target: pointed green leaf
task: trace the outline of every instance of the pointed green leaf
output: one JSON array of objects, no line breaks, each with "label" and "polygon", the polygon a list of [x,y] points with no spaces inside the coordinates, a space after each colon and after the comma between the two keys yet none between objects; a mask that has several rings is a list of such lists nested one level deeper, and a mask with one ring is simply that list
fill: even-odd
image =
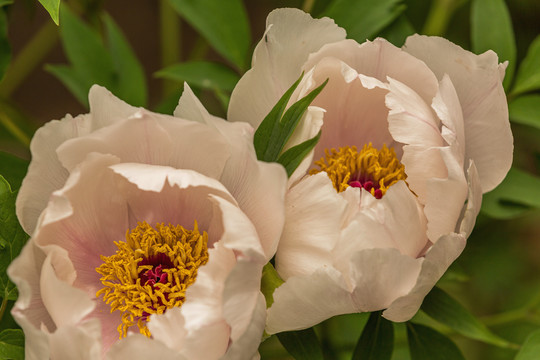
[{"label": "pointed green leaf", "polygon": [[301,143],[291,148],[286,151],[278,158],[277,162],[283,165],[285,168],[289,177],[292,175],[292,174],[311,150],[315,147],[319,140],[321,135],[321,131],[316,135],[316,136]]},{"label": "pointed green leaf", "polygon": [[436,287],[431,290],[431,292],[425,298],[422,304],[421,309],[427,314],[435,320],[449,327],[459,333],[467,337],[501,347],[506,348],[510,347],[510,343],[491,332],[486,326],[481,323],[467,310],[458,302],[441,289]]},{"label": "pointed green leaf", "polygon": [[169,79],[187,83],[192,86],[208,89],[218,89],[226,91],[232,91],[239,79],[239,75],[227,67],[222,64],[204,61],[191,61],[172,65],[161,70],[156,73],[157,77]]},{"label": "pointed green leaf", "polygon": [[389,360],[392,356],[394,344],[394,331],[392,322],[385,319],[381,316],[382,312],[378,311],[379,312],[372,312],[367,323],[364,328],[355,348],[352,358],[352,360]]},{"label": "pointed green leaf", "polygon": [[8,23],[6,15],[4,9],[0,8],[0,81],[1,81],[10,62],[11,58],[11,49],[7,35]]},{"label": "pointed green leaf", "polygon": [[481,211],[488,215],[495,218],[506,219],[515,217],[520,215],[531,208],[540,208],[540,178],[523,171],[512,167],[506,177],[500,185],[492,191],[483,195]]},{"label": "pointed green leaf", "polygon": [[147,102],[147,88],[145,76],[143,68],[136,56],[133,50],[120,30],[109,15],[104,15],[104,21],[107,32],[108,44],[111,56],[113,60],[115,71],[117,75],[116,79],[115,94],[133,106],[145,106]]},{"label": "pointed green leaf", "polygon": [[0,151],[0,173],[11,186],[12,190],[16,190],[20,187],[22,180],[26,174],[29,163],[29,161],[20,158],[6,152]]},{"label": "pointed green leaf", "polygon": [[84,105],[88,109],[88,94],[91,84],[83,78],[73,68],[65,65],[55,65],[47,64],[44,69],[53,75],[64,84],[80,103]]},{"label": "pointed green leaf", "polygon": [[540,329],[530,334],[525,341],[522,346],[515,358],[515,360],[537,360],[539,356],[540,352]]},{"label": "pointed green leaf", "polygon": [[312,327],[304,330],[279,333],[277,335],[280,342],[287,351],[297,360],[323,360],[323,355],[319,341]]},{"label": "pointed green leaf", "polygon": [[59,18],[60,4],[60,0],[39,0],[39,1],[42,5],[49,13],[52,19],[55,23],[57,25],[59,25]]},{"label": "pointed green leaf", "polygon": [[521,96],[510,102],[509,105],[510,120],[513,122],[534,127],[540,130],[540,95],[529,95]]},{"label": "pointed green leaf", "polygon": [[499,62],[509,61],[504,81],[503,83],[506,90],[510,84],[514,73],[516,57],[516,48],[514,34],[511,20],[509,12],[504,0],[473,0],[471,11],[471,39],[473,51],[478,54],[490,50],[495,51],[499,57]]},{"label": "pointed green leaf", "polygon": [[17,297],[17,290],[14,284],[8,278],[6,270],[11,262],[20,252],[29,236],[24,232],[20,226],[15,213],[15,201],[17,193],[12,193],[9,183],[0,175],[0,296],[4,299],[15,300]]},{"label": "pointed green leaf", "polygon": [[409,322],[407,324],[407,334],[411,359],[412,360],[465,360],[464,356],[456,345],[449,338],[433,329],[429,327]]},{"label": "pointed green leaf", "polygon": [[403,14],[397,19],[381,33],[381,37],[383,37],[396,46],[400,47],[404,44],[407,37],[417,32],[407,17]]},{"label": "pointed green leaf", "polygon": [[519,68],[514,86],[512,90],[512,95],[515,95],[526,92],[540,89],[540,34],[532,43],[529,48],[526,56]]},{"label": "pointed green leaf", "polygon": [[361,43],[365,42],[366,39],[372,38],[393,21],[406,9],[402,0],[381,0],[377,1],[369,0],[334,0],[322,14],[322,16],[327,16],[335,20],[336,23],[347,31],[347,36]]},{"label": "pointed green leaf", "polygon": [[247,14],[243,2],[239,0],[215,1],[217,0],[170,0],[172,5],[178,13],[200,33],[201,33],[217,52],[230,61],[240,69],[245,69],[247,64],[247,59],[251,41],[250,29]]},{"label": "pointed green leaf", "polygon": [[273,294],[275,290],[284,283],[284,282],[279,275],[271,263],[267,263],[263,269],[261,283],[261,291],[265,297],[267,308],[269,308],[273,303]]},{"label": "pointed green leaf", "polygon": [[18,329],[5,329],[0,334],[0,359],[19,360],[24,360],[24,334],[22,330]]}]

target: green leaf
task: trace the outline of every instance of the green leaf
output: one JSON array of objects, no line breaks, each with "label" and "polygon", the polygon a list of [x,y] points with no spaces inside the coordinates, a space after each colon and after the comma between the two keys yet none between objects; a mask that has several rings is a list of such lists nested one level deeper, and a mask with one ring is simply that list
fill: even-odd
[{"label": "green leaf", "polygon": [[537,360],[540,353],[540,329],[530,334],[525,341],[522,346],[515,358],[515,360]]},{"label": "green leaf", "polygon": [[79,102],[88,108],[88,94],[91,84],[85,79],[73,68],[69,66],[63,65],[55,65],[47,64],[44,69],[56,77],[66,86]]},{"label": "green leaf", "polygon": [[506,90],[511,83],[514,72],[516,57],[516,48],[514,34],[510,15],[504,0],[473,0],[471,11],[471,36],[472,48],[475,53],[479,54],[491,49],[498,54],[500,62],[508,60],[509,64],[506,70],[506,75],[503,83]]},{"label": "green leaf", "polygon": [[458,347],[447,337],[433,329],[429,327],[409,322],[407,324],[407,334],[411,359],[412,360],[465,360],[465,359]]},{"label": "green leaf", "polygon": [[0,359],[19,360],[24,360],[24,334],[22,330],[18,329],[6,329],[0,333]]},{"label": "green leaf", "polygon": [[1,7],[13,4],[13,0],[0,0],[0,7]]},{"label": "green leaf", "polygon": [[17,190],[20,187],[22,180],[26,174],[29,163],[29,161],[19,158],[11,154],[1,151],[0,152],[0,173],[11,186],[13,190]]},{"label": "green leaf", "polygon": [[509,103],[509,107],[510,119],[513,122],[534,127],[540,130],[540,95],[529,95],[521,96],[513,100]]},{"label": "green leaf", "polygon": [[405,10],[405,5],[402,4],[402,0],[381,0],[377,1],[369,0],[334,0],[323,13],[322,16],[327,16],[335,20],[338,25],[344,28],[347,32],[348,38],[352,38],[361,43],[367,39],[372,38],[393,21]]},{"label": "green leaf", "polygon": [[323,360],[323,355],[319,341],[312,327],[304,330],[279,333],[277,335],[280,342],[287,351],[297,360]]},{"label": "green leaf", "polygon": [[404,44],[407,37],[416,33],[415,29],[407,17],[403,14],[382,32],[381,36],[396,46],[400,47]]},{"label": "green leaf", "polygon": [[355,348],[352,358],[352,360],[389,360],[392,356],[394,344],[394,331],[392,322],[385,319],[381,316],[382,312],[378,311],[379,312],[372,312],[367,323],[364,328]]},{"label": "green leaf", "polygon": [[311,150],[315,147],[319,140],[321,135],[321,131],[316,135],[316,136],[301,143],[289,149],[279,156],[277,162],[283,165],[285,168],[289,177],[292,175],[292,174]]},{"label": "green leaf", "polygon": [[259,126],[254,135],[254,143],[258,159],[267,162],[274,162],[278,159],[286,143],[294,131],[296,127],[306,110],[313,100],[322,90],[326,85],[328,80],[288,108],[284,115],[283,112],[292,94],[298,85],[303,75],[302,75],[281,98]]},{"label": "green leaf", "polygon": [[8,25],[6,14],[4,9],[0,8],[0,81],[1,81],[10,62],[11,58],[11,49],[7,35]]},{"label": "green leaf", "polygon": [[526,92],[540,89],[540,34],[532,43],[529,48],[527,54],[519,68],[514,86],[512,90],[512,95],[515,95]]},{"label": "green leaf", "polygon": [[226,91],[232,91],[239,79],[239,75],[227,67],[222,64],[204,61],[191,61],[172,65],[161,70],[156,73],[157,77],[170,79],[182,82],[186,82],[193,86],[208,89],[218,89]]},{"label": "green leaf", "polygon": [[492,191],[483,195],[482,206],[481,211],[488,215],[495,218],[504,219],[513,218],[522,214],[526,211],[532,208],[540,208],[540,178],[515,168],[511,168],[503,182],[496,188]]},{"label": "green leaf", "polygon": [[271,263],[267,263],[263,269],[261,283],[261,291],[265,297],[267,308],[269,308],[273,303],[273,294],[275,290],[284,283],[284,282],[279,275]]},{"label": "green leaf", "polygon": [[247,64],[247,59],[251,41],[250,29],[247,14],[243,2],[239,0],[215,1],[217,0],[170,0],[172,5],[178,13],[200,33],[202,34],[215,50],[225,58],[230,61],[240,69],[245,69]]},{"label": "green leaf", "polygon": [[427,314],[435,320],[449,327],[459,333],[467,337],[501,347],[506,348],[512,347],[509,342],[492,333],[486,326],[481,323],[467,310],[458,302],[439,288],[435,287],[431,291],[425,298],[422,304],[421,309]]},{"label": "green leaf", "polygon": [[20,226],[15,213],[15,201],[17,193],[12,193],[9,183],[0,175],[0,295],[3,299],[14,300],[17,298],[17,290],[14,284],[8,279],[6,270],[11,262],[20,252],[28,238],[28,236]]},{"label": "green leaf", "polygon": [[109,15],[104,15],[104,21],[107,32],[109,50],[115,67],[115,73],[117,75],[116,87],[114,87],[116,94],[133,106],[145,106],[147,102],[147,86],[143,67],[137,58],[133,50],[120,30],[113,20]]},{"label": "green leaf", "polygon": [[49,13],[52,19],[55,23],[57,25],[59,25],[59,18],[60,4],[60,0],[39,0],[39,1],[42,5]]}]

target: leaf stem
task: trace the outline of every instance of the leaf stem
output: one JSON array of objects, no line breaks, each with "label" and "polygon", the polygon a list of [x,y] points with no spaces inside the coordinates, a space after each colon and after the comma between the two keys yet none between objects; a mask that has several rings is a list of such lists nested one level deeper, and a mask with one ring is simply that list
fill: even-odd
[{"label": "leaf stem", "polygon": [[38,66],[57,43],[59,38],[58,33],[58,28],[52,21],[47,21],[42,27],[24,47],[10,65],[6,72],[3,80],[0,84],[0,98],[8,98],[21,84],[32,71]]},{"label": "leaf stem", "polygon": [[[169,0],[160,0],[160,36],[161,58],[161,64],[163,68],[176,63],[180,61],[181,55],[181,26],[180,19],[177,13],[171,5]],[[162,86],[163,96],[169,95],[178,88],[178,83],[167,79],[163,79]]]},{"label": "leaf stem", "polygon": [[2,319],[4,314],[7,307],[8,302],[7,298],[3,298],[2,303],[0,307],[0,322]]},{"label": "leaf stem", "polygon": [[468,0],[433,0],[430,10],[423,28],[422,33],[426,35],[441,36],[445,34],[450,20],[453,14],[460,6],[464,4]]},{"label": "leaf stem", "polygon": [[0,124],[4,126],[17,140],[27,147],[29,147],[30,143],[30,137],[21,129],[18,126],[3,110],[0,110]]}]

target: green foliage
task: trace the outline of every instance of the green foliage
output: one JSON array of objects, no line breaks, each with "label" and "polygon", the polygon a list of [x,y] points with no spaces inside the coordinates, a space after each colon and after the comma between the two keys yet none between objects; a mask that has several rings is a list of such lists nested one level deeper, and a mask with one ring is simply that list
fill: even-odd
[{"label": "green foliage", "polygon": [[19,254],[28,238],[28,236],[20,226],[15,213],[15,202],[17,193],[12,192],[9,183],[0,175],[0,297],[5,300],[15,300],[17,297],[17,290],[14,284],[8,278],[6,270],[13,259]]},{"label": "green foliage", "polygon": [[284,283],[284,282],[279,275],[271,263],[267,263],[263,269],[261,281],[261,291],[265,297],[267,309],[273,304],[273,293],[278,287]]},{"label": "green foliage", "polygon": [[540,130],[540,95],[534,94],[532,95],[527,95],[521,96],[513,100],[509,104],[509,112],[511,121],[517,123],[534,127]]},{"label": "green foliage", "polygon": [[529,335],[522,346],[522,347],[515,358],[515,360],[537,360],[540,353],[540,330],[537,330]]},{"label": "green foliage", "polygon": [[382,311],[372,312],[367,323],[364,328],[362,333],[356,345],[352,358],[352,360],[390,360],[392,356],[394,344],[394,334],[393,323],[381,317]]},{"label": "green foliage", "polygon": [[504,0],[473,0],[471,11],[471,36],[472,48],[475,53],[479,54],[491,49],[498,54],[500,62],[508,60],[509,61],[504,82],[505,89],[508,89],[514,74],[516,58],[516,47],[513,28],[510,16]]},{"label": "green foliage", "polygon": [[7,34],[8,24],[6,15],[4,9],[0,7],[0,81],[1,81],[10,62],[11,58],[11,48],[8,39]]},{"label": "green foliage", "polygon": [[26,174],[29,163],[28,161],[17,157],[11,154],[1,151],[0,152],[0,173],[11,186],[12,190],[16,190],[20,187],[22,180]]},{"label": "green foliage", "polygon": [[242,0],[229,0],[225,1],[205,0],[170,0],[172,5],[180,15],[204,36],[214,49],[238,68],[242,70],[246,70],[249,49],[251,40],[249,24],[245,8]]},{"label": "green foliage", "polygon": [[60,2],[60,0],[39,0],[39,1],[42,5],[49,13],[52,19],[55,23],[55,24],[59,25]]},{"label": "green foliage", "polygon": [[429,327],[409,322],[407,324],[407,335],[411,360],[465,360],[465,359],[458,347],[446,336]]},{"label": "green foliage", "polygon": [[482,212],[492,217],[502,219],[513,218],[522,214],[527,210],[534,208],[540,208],[540,178],[523,171],[515,168],[511,168],[508,174],[502,183],[497,188],[483,196],[482,207]]},{"label": "green foliage", "polygon": [[321,131],[316,135],[316,136],[290,148],[280,155],[277,161],[278,163],[282,164],[285,168],[289,177],[291,176],[294,171],[300,164],[303,160],[315,146],[318,142],[321,135]]},{"label": "green foliage", "polygon": [[186,82],[191,86],[213,90],[217,89],[227,91],[232,91],[239,79],[239,75],[224,65],[217,63],[205,61],[190,61],[172,65],[161,70],[156,73],[157,77],[175,80],[181,82]]},{"label": "green foliage", "polygon": [[494,334],[484,325],[480,322],[458,302],[445,292],[439,288],[435,287],[431,291],[425,298],[421,308],[424,312],[434,319],[456,331],[461,334],[470,338],[485,342],[500,347],[510,347],[510,343]]},{"label": "green foliage", "polygon": [[13,0],[0,0],[0,7],[6,6],[7,5],[11,5],[13,2]]},{"label": "green foliage", "polygon": [[323,360],[323,355],[319,341],[312,327],[304,330],[286,332],[278,333],[277,336],[280,342],[287,351],[297,360]]},{"label": "green foliage", "polygon": [[405,10],[405,6],[402,4],[402,0],[381,0],[377,1],[367,0],[334,0],[321,15],[333,18],[339,26],[343,27],[347,32],[347,37],[356,40],[361,43],[375,36],[382,30],[396,19]]},{"label": "green foliage", "polygon": [[98,32],[91,28],[73,14],[67,7],[62,7],[62,13],[60,31],[62,43],[66,54],[72,66],[58,65],[48,65],[47,70],[60,79],[81,103],[88,107],[88,91],[93,84],[98,84],[104,86],[128,103],[137,106],[145,106],[147,99],[146,83],[143,69],[125,38],[109,16],[104,17],[105,27],[107,31],[108,47],[106,47]]},{"label": "green foliage", "polygon": [[515,83],[511,94],[515,95],[530,91],[539,90],[540,88],[540,34],[529,47],[527,55],[521,64],[517,74]]},{"label": "green foliage", "polygon": [[0,333],[0,359],[17,360],[24,360],[24,334],[22,330],[18,329],[6,329]]},{"label": "green foliage", "polygon": [[407,17],[403,14],[389,26],[381,33],[381,36],[396,46],[400,47],[404,44],[407,37],[416,33],[415,29]]}]

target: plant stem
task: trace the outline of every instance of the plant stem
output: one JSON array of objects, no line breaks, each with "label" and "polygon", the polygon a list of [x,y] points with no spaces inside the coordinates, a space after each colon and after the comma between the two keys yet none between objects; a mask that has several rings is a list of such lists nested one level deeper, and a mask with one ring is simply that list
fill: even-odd
[{"label": "plant stem", "polygon": [[308,13],[312,10],[315,0],[304,0],[304,2],[302,6],[302,10]]},{"label": "plant stem", "polygon": [[51,21],[47,21],[42,27],[26,45],[12,62],[6,72],[3,80],[0,84],[0,98],[8,98],[21,84],[32,71],[38,66],[57,43],[58,39],[58,27]]},{"label": "plant stem", "polygon": [[2,319],[4,314],[7,307],[8,300],[6,299],[8,298],[4,298],[0,307],[0,322]]},{"label": "plant stem", "polygon": [[450,20],[455,10],[465,3],[468,0],[433,0],[429,13],[423,28],[422,33],[426,35],[441,36],[445,34]]},{"label": "plant stem", "polygon": [[[160,36],[161,58],[161,64],[163,68],[167,66],[171,65],[180,61],[181,53],[181,28],[180,19],[178,15],[171,5],[169,0],[160,0]],[[163,96],[165,97],[178,89],[178,83],[174,81],[163,79],[162,85],[163,87]]]},{"label": "plant stem", "polygon": [[30,138],[24,131],[20,129],[14,121],[2,110],[0,110],[0,124],[4,126],[17,140],[27,147],[29,147],[30,143]]}]

